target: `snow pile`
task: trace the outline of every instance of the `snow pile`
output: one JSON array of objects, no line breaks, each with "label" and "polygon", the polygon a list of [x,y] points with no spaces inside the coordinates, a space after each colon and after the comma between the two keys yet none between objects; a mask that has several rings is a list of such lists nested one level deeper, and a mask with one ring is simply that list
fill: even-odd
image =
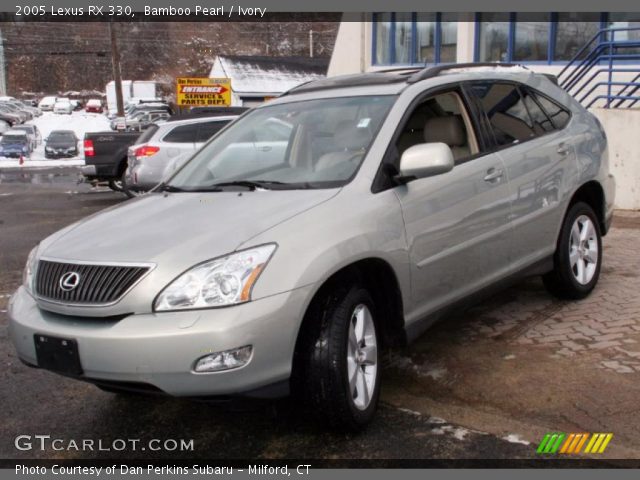
[{"label": "snow pile", "polygon": [[[42,116],[35,118],[27,123],[35,124],[38,128],[42,136],[42,142],[31,155],[31,158],[25,158],[22,168],[31,167],[84,166],[83,140],[85,133],[92,132],[109,130],[109,121],[103,114],[85,113],[83,110],[69,115],[61,115],[50,112],[44,112]],[[72,158],[52,159],[46,159],[44,155],[44,139],[54,130],[73,130],[79,139],[79,152],[78,156]],[[0,168],[19,167],[19,160],[14,158],[0,157]]]}]

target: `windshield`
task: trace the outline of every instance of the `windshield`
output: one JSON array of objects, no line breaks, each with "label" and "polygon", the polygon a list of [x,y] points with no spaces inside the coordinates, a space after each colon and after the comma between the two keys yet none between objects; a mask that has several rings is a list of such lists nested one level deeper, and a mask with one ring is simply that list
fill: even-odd
[{"label": "windshield", "polygon": [[168,187],[174,190],[198,191],[232,186],[256,187],[284,189],[291,188],[331,188],[345,185],[356,172],[396,97],[392,96],[362,96],[340,98],[322,99],[275,105],[256,109],[234,122],[194,155],[189,162],[169,180]]},{"label": "windshield", "polygon": [[53,132],[48,136],[48,141],[58,141],[58,142],[62,141],[73,142],[75,141],[75,137],[73,132]]},{"label": "windshield", "polygon": [[26,143],[27,140],[25,136],[17,135],[9,135],[5,134],[0,141],[0,143],[5,144],[22,144]]}]

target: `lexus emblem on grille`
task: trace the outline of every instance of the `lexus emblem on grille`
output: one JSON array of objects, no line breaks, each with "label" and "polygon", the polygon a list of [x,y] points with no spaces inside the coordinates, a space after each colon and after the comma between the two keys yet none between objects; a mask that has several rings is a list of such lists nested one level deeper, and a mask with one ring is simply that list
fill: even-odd
[{"label": "lexus emblem on grille", "polygon": [[62,290],[66,291],[70,291],[76,288],[80,281],[80,275],[75,272],[67,272],[60,277],[59,285]]}]

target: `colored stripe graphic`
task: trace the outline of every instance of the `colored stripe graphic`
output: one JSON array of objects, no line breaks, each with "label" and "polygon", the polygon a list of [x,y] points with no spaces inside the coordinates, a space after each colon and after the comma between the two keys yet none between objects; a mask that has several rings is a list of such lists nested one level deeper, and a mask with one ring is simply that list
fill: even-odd
[{"label": "colored stripe graphic", "polygon": [[614,435],[611,433],[595,433],[592,437],[587,446],[584,453],[603,453]]},{"label": "colored stripe graphic", "polygon": [[567,434],[559,432],[545,434],[537,449],[537,454],[577,454],[582,453],[600,454],[604,452],[613,437],[613,433],[596,433],[592,434],[586,433],[571,433]]}]

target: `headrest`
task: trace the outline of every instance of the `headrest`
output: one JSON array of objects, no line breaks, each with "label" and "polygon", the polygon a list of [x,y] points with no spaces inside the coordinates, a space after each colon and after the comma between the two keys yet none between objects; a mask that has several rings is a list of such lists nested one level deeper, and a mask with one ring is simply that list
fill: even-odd
[{"label": "headrest", "polygon": [[428,118],[424,126],[424,139],[426,143],[437,142],[441,142],[446,144],[451,147],[462,146],[466,144],[466,137],[464,124],[460,115],[450,115],[452,116]]},{"label": "headrest", "polygon": [[334,134],[334,144],[339,149],[352,150],[356,150],[364,148],[369,144],[371,138],[367,128],[358,128],[356,124],[352,121],[342,121],[337,124],[336,132]]}]

